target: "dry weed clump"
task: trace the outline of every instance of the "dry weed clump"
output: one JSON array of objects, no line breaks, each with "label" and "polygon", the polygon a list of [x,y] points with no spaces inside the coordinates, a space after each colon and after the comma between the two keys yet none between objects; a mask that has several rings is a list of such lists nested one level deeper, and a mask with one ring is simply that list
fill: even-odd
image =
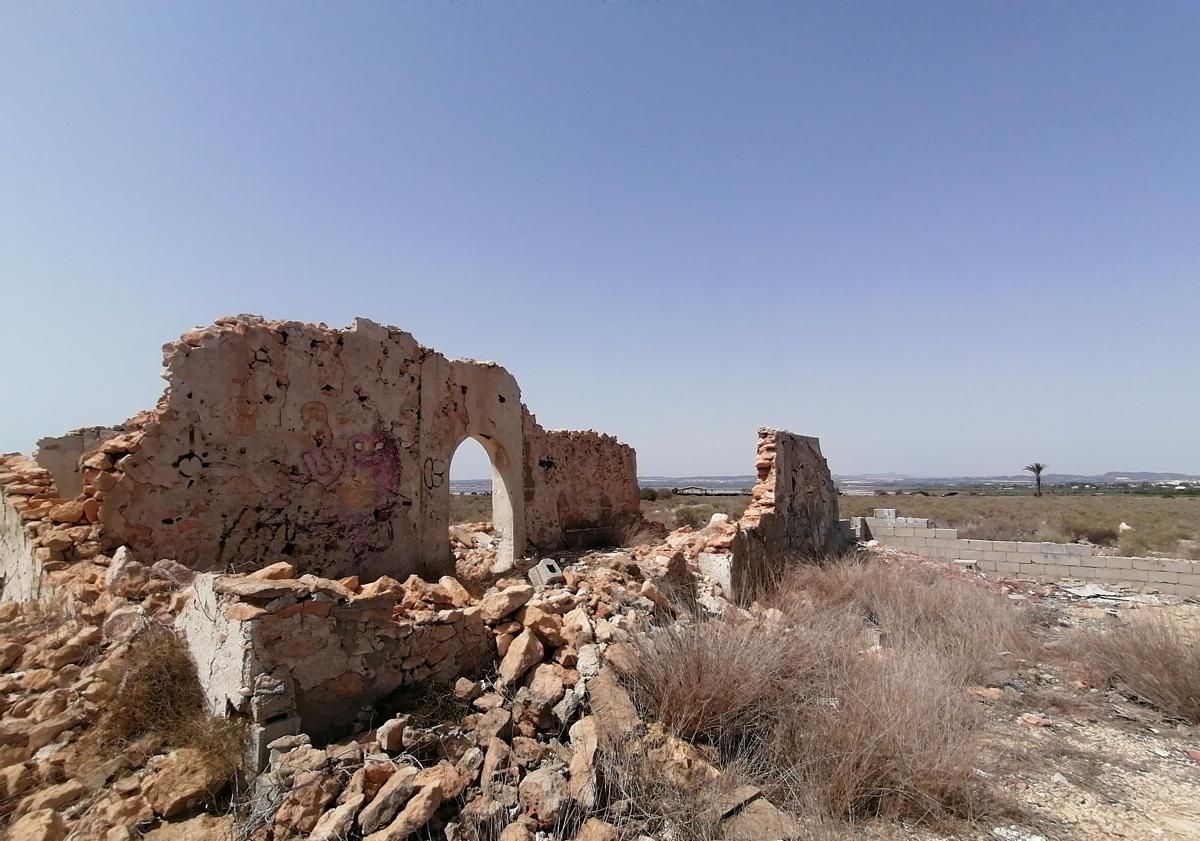
[{"label": "dry weed clump", "polygon": [[712,808],[721,793],[718,783],[702,779],[681,779],[669,771],[668,767],[643,753],[626,750],[610,741],[602,744],[597,756],[597,773],[603,787],[602,800],[606,805],[599,813],[602,819],[621,827],[636,825],[646,832],[657,833],[656,837],[669,837],[699,841],[719,841],[722,837],[721,814]]},{"label": "dry weed clump", "polygon": [[814,796],[828,814],[847,818],[882,817],[918,820],[947,816],[970,817],[979,809],[979,785],[972,772],[973,747],[979,732],[977,707],[965,699],[964,688],[938,654],[909,648],[862,657],[840,658],[829,681],[830,696],[786,708],[771,735],[763,783],[776,789],[778,802],[800,805]]},{"label": "dry weed clump", "polygon": [[1134,621],[1103,631],[1082,631],[1068,643],[1077,659],[1098,682],[1114,686],[1157,708],[1169,716],[1200,725],[1200,640],[1190,635],[1175,621],[1166,617],[1157,616],[1144,620]]},{"label": "dry weed clump", "polygon": [[639,516],[635,515],[622,519],[614,528],[614,545],[629,548],[656,544],[663,536],[665,531],[662,525],[654,521],[648,521]]},{"label": "dry weed clump", "polygon": [[799,690],[808,693],[820,682],[819,673],[826,668],[826,661],[839,647],[838,638],[852,631],[847,621],[828,613],[797,632],[782,634],[780,628],[770,623],[715,620],[668,625],[636,638],[639,655],[630,683],[640,707],[683,739],[716,744],[736,751],[741,743],[757,738],[772,727],[782,706],[802,700],[795,695]]},{"label": "dry weed clump", "polygon": [[132,641],[123,661],[122,677],[113,704],[109,706],[98,723],[94,737],[102,754],[112,756],[132,751],[139,753],[184,747],[195,748],[214,771],[229,779],[241,771],[245,740],[243,728],[237,720],[208,715],[205,710],[203,695],[194,664],[182,639],[170,629],[162,626],[152,626],[143,631]]},{"label": "dry weed clump", "polygon": [[689,742],[713,746],[722,765],[765,791],[772,802],[791,813],[817,819],[882,817],[912,820],[975,817],[992,812],[994,803],[970,765],[983,726],[967,688],[991,667],[1002,651],[1020,643],[1025,629],[1020,613],[1005,600],[969,580],[923,569],[896,569],[882,563],[851,562],[797,570],[780,582],[770,603],[782,610],[783,622],[723,618],[653,629],[637,638],[638,663],[626,681],[644,714]]},{"label": "dry weed clump", "polygon": [[885,564],[868,556],[853,556],[823,564],[796,564],[777,586],[770,602],[789,615],[838,605],[854,612],[879,632],[881,645],[893,649],[934,650],[961,681],[978,682],[990,671],[1002,651],[1025,651],[1031,643],[1027,628],[1031,619],[1013,607],[1009,601],[974,580],[953,575],[932,567]]}]

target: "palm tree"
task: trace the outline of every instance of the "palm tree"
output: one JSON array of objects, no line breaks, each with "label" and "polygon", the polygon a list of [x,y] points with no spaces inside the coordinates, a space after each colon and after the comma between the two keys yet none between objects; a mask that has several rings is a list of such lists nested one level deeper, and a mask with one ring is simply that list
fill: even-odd
[{"label": "palm tree", "polygon": [[1042,473],[1048,466],[1039,462],[1034,462],[1022,468],[1034,474],[1035,481],[1036,485],[1035,496],[1039,497],[1042,496]]}]

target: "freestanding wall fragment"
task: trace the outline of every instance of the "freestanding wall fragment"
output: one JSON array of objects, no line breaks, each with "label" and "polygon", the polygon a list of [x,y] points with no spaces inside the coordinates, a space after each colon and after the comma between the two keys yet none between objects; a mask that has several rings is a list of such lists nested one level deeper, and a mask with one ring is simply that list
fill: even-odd
[{"label": "freestanding wall fragment", "polygon": [[730,576],[732,593],[740,601],[751,599],[759,587],[775,578],[791,559],[816,558],[843,551],[848,544],[847,526],[838,519],[837,491],[817,438],[765,427],[759,430],[755,468],[759,480],[752,492],[752,502],[739,522],[733,542]]}]

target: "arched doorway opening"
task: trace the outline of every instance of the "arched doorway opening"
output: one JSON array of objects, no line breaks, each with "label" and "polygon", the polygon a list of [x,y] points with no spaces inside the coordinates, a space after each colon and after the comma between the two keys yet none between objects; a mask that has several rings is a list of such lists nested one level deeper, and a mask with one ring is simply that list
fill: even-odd
[{"label": "arched doorway opening", "polygon": [[[469,553],[476,563],[488,553],[470,552],[474,549],[495,548],[496,570],[512,568],[514,560],[513,506],[501,467],[506,454],[492,442],[468,436],[460,443],[451,456],[449,468],[449,503],[450,547],[453,554]],[[470,527],[490,522],[490,532]]]}]

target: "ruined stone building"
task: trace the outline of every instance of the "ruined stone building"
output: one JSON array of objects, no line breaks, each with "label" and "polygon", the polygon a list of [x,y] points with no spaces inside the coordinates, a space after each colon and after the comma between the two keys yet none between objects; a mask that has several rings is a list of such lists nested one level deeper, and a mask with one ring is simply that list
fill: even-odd
[{"label": "ruined stone building", "polygon": [[[188,333],[164,348],[166,390],[156,407],[114,427],[91,428],[43,440],[36,458],[0,456],[0,571],[5,601],[27,601],[66,591],[87,618],[118,638],[139,622],[174,623],[192,651],[211,710],[248,718],[258,762],[271,738],[302,732],[328,738],[350,724],[356,713],[400,687],[479,672],[504,654],[511,613],[532,596],[527,583],[481,599],[456,582],[449,540],[449,462],[465,438],[478,440],[491,459],[497,558],[492,573],[524,572],[519,560],[569,546],[613,546],[641,519],[635,455],[630,447],[597,432],[545,430],[524,405],[515,379],[497,363],[447,359],[402,331],[359,319],[347,330],[240,315]],[[701,576],[732,602],[745,602],[794,555],[825,555],[846,545],[848,531],[837,515],[836,490],[816,439],[764,427],[759,433],[753,503],[738,523],[718,516],[703,529],[639,547],[634,561],[644,588],[627,595],[653,607],[672,586],[694,589]],[[566,602],[546,591],[537,602],[544,613]]]},{"label": "ruined stone building", "polygon": [[97,551],[127,545],[139,561],[171,558],[194,570],[248,570],[276,560],[291,560],[300,570],[328,577],[435,577],[454,570],[447,541],[450,460],[468,436],[485,448],[493,468],[493,515],[502,560],[525,554],[528,547],[549,551],[575,539],[599,539],[625,518],[639,516],[635,452],[612,437],[592,432],[545,430],[523,404],[513,376],[496,363],[449,359],[417,343],[410,334],[360,319],[347,330],[243,316],[188,333],[164,349],[167,388],[157,407],[116,429],[90,429],[44,442],[38,457],[65,497],[79,495],[102,529]]}]

